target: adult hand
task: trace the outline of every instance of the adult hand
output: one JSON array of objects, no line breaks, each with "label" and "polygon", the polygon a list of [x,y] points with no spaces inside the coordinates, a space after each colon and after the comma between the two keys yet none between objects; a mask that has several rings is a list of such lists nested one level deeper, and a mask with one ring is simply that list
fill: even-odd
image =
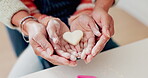
[{"label": "adult hand", "polygon": [[87,63],[90,62],[90,61],[92,57],[91,53],[93,46],[94,48],[95,42],[95,35],[99,36],[102,34],[98,31],[100,30],[95,26],[95,22],[90,15],[89,12],[85,12],[81,13],[77,15],[73,16],[69,19],[69,23],[70,25],[71,31],[78,30],[84,31],[83,32],[84,35],[83,38],[78,45],[75,46],[78,51],[83,53],[80,54],[81,59],[85,59],[83,60]]},{"label": "adult hand", "polygon": [[76,55],[73,55],[77,53],[76,52],[74,48],[72,48],[73,46],[69,44],[63,39],[63,35],[65,32],[69,32],[69,28],[67,27],[65,23],[63,23],[60,19],[48,16],[47,16],[41,20],[39,20],[42,24],[46,26],[46,30],[48,34],[49,38],[50,41],[53,46],[54,49],[57,54],[67,59],[71,60],[70,63],[70,65],[76,65]]},{"label": "adult hand", "polygon": [[58,65],[69,65],[70,63],[70,61],[63,57],[53,54],[53,50],[54,51],[52,46],[48,40],[48,35],[46,29],[47,28],[43,25],[35,21],[30,21],[26,23],[25,22],[24,27],[26,27],[29,37],[29,41],[34,50],[36,54],[37,55],[42,57],[47,60],[53,64]]},{"label": "adult hand", "polygon": [[105,45],[113,34],[114,34],[114,22],[112,18],[108,13],[107,11],[102,8],[95,8],[93,12],[92,11],[92,16],[96,23],[100,29],[102,34],[100,38],[99,36],[97,39],[98,40],[96,44],[92,50],[92,53],[91,53],[93,57],[97,55],[99,52],[100,54],[100,50],[101,52],[105,46]]}]

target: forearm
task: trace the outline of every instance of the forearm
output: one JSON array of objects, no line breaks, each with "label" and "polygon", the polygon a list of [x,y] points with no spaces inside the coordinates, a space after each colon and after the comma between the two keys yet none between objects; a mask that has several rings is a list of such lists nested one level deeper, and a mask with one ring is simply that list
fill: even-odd
[{"label": "forearm", "polygon": [[23,11],[20,11],[14,14],[11,20],[12,24],[13,24],[17,27],[19,27],[19,24],[22,19],[27,16],[31,16],[30,15],[27,11],[21,10]]},{"label": "forearm", "polygon": [[106,11],[108,12],[109,9],[113,4],[115,0],[96,0],[95,7],[95,9],[102,8]]},{"label": "forearm", "polygon": [[0,21],[1,22],[7,26],[13,29],[17,29],[17,27],[13,25],[12,26],[11,19],[15,13],[21,10],[24,10],[29,12],[28,8],[19,0],[0,0],[0,18],[1,16]]}]

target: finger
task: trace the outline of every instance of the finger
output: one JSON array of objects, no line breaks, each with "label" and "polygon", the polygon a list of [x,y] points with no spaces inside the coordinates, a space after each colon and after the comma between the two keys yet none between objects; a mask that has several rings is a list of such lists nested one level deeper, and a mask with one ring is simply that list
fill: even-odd
[{"label": "finger", "polygon": [[70,61],[70,62],[69,66],[76,67],[74,66],[78,66],[77,65],[76,61]]},{"label": "finger", "polygon": [[85,50],[86,55],[92,54],[91,53],[91,51],[94,46],[95,42],[95,38],[91,38],[88,40],[88,44]]},{"label": "finger", "polygon": [[73,55],[71,55],[70,58],[71,61],[76,61],[76,57]]},{"label": "finger", "polygon": [[64,46],[61,46],[61,49],[66,52],[66,50]]},{"label": "finger", "polygon": [[53,53],[53,49],[51,45],[47,39],[43,34],[37,34],[34,38],[33,36],[33,40],[42,47],[43,50],[45,51],[50,55],[54,54]]},{"label": "finger", "polygon": [[92,31],[95,35],[99,37],[100,35],[101,37],[101,34],[99,30],[99,27],[96,25],[95,20],[94,22],[93,20],[89,22],[89,25]]},{"label": "finger", "polygon": [[110,29],[109,29],[112,37],[114,34],[114,23],[113,18],[110,24]]},{"label": "finger", "polygon": [[52,44],[54,49],[57,50],[61,50],[61,49],[60,45],[56,44]]},{"label": "finger", "polygon": [[56,50],[56,53],[61,56],[67,59],[70,59],[70,54],[67,52],[65,52],[61,50]]},{"label": "finger", "polygon": [[107,15],[106,17],[105,15],[102,19],[102,27],[103,25],[102,31],[104,34],[105,35],[108,37],[112,36],[111,35],[110,30],[109,32],[110,24],[111,20],[112,20],[111,16]]},{"label": "finger", "polygon": [[70,47],[68,43],[66,43],[65,46],[66,51],[69,51],[67,50],[71,48]]},{"label": "finger", "polygon": [[88,43],[87,41],[88,40],[84,41],[84,48],[86,48]]},{"label": "finger", "polygon": [[105,45],[109,39],[110,38],[103,36],[105,35],[102,35],[99,40],[94,47],[93,46],[92,53],[90,53],[94,56],[99,53],[102,49],[103,48],[105,48],[101,46],[105,46]]},{"label": "finger", "polygon": [[76,58],[81,58],[82,52],[78,52],[78,57]]},{"label": "finger", "polygon": [[85,59],[87,55],[86,56],[85,50],[86,49],[84,49],[81,54],[81,59]]},{"label": "finger", "polygon": [[[50,61],[54,63],[56,63],[62,65],[69,65],[70,61],[62,57],[56,55],[52,55],[51,57],[46,60]],[[53,61],[51,61],[51,60],[52,60]]]},{"label": "finger", "polygon": [[72,50],[77,51],[75,47],[72,45],[70,45],[70,47]]},{"label": "finger", "polygon": [[67,51],[65,47],[65,45],[68,43],[63,40],[60,41],[61,47],[61,49],[66,52]]},{"label": "finger", "polygon": [[81,53],[83,51],[84,47],[84,42],[83,37],[80,42]]},{"label": "finger", "polygon": [[60,23],[57,23],[59,22],[53,19],[51,19],[48,23],[47,30],[50,40],[51,38],[54,43],[58,43],[59,41],[59,39],[57,35],[59,33],[60,29]]},{"label": "finger", "polygon": [[93,57],[92,55],[88,55],[85,61],[86,64],[90,63]]},{"label": "finger", "polygon": [[81,40],[80,44],[80,48],[83,49],[84,48],[84,44]]},{"label": "finger", "polygon": [[47,54],[45,55],[44,55],[40,53],[45,52],[41,46],[37,43],[34,41],[32,41],[31,44],[32,47],[35,52],[35,54],[39,56],[43,55],[45,58]]},{"label": "finger", "polygon": [[87,55],[86,54],[86,48],[88,44],[88,41],[86,37],[84,37],[84,48],[81,54],[81,59],[85,59]]},{"label": "finger", "polygon": [[78,52],[80,52],[81,51],[80,44],[77,44],[75,47]]},{"label": "finger", "polygon": [[70,49],[66,50],[73,55],[77,57],[78,57],[78,53],[75,51]]}]

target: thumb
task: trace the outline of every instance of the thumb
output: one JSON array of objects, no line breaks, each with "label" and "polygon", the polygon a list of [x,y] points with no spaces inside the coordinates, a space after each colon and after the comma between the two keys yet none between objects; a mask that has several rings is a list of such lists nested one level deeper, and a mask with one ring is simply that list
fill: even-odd
[{"label": "thumb", "polygon": [[[47,39],[43,34],[39,34],[35,36],[35,38],[34,36],[32,40],[35,41],[34,44],[35,42],[38,43],[34,45],[38,46],[41,46],[42,49],[47,52],[48,55],[52,55],[53,53],[53,47],[52,46]],[[36,47],[36,49],[37,49],[37,48]],[[39,50],[39,49],[38,48],[38,50]]]},{"label": "thumb", "polygon": [[94,21],[90,21],[89,24],[92,31],[95,35],[99,37],[100,35],[101,37],[101,32],[99,31],[99,27],[97,25]]},{"label": "thumb", "polygon": [[110,38],[111,34],[109,30],[110,28],[110,24],[111,20],[110,16],[104,16],[103,20],[102,18],[102,22],[103,28],[102,26],[102,31],[105,36]]},{"label": "thumb", "polygon": [[60,23],[54,19],[51,19],[48,23],[47,28],[47,32],[49,36],[49,38],[54,42],[52,43],[56,43],[55,44],[59,42],[59,37],[58,36],[60,29]]}]

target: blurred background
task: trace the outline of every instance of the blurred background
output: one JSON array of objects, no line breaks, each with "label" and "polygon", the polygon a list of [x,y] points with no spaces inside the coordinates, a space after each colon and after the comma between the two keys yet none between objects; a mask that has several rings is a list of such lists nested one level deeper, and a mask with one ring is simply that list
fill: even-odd
[{"label": "blurred background", "polygon": [[[119,0],[117,6],[111,8],[110,11],[111,16],[113,16],[115,23],[115,36],[114,34],[113,39],[121,46],[126,45],[130,43],[137,42],[135,41],[141,40],[147,38],[148,38],[148,8],[147,10],[148,4],[147,6],[148,0]],[[6,78],[10,71],[12,67],[15,63],[17,59],[12,48],[11,43],[8,36],[4,26],[0,23],[0,78]]]}]

